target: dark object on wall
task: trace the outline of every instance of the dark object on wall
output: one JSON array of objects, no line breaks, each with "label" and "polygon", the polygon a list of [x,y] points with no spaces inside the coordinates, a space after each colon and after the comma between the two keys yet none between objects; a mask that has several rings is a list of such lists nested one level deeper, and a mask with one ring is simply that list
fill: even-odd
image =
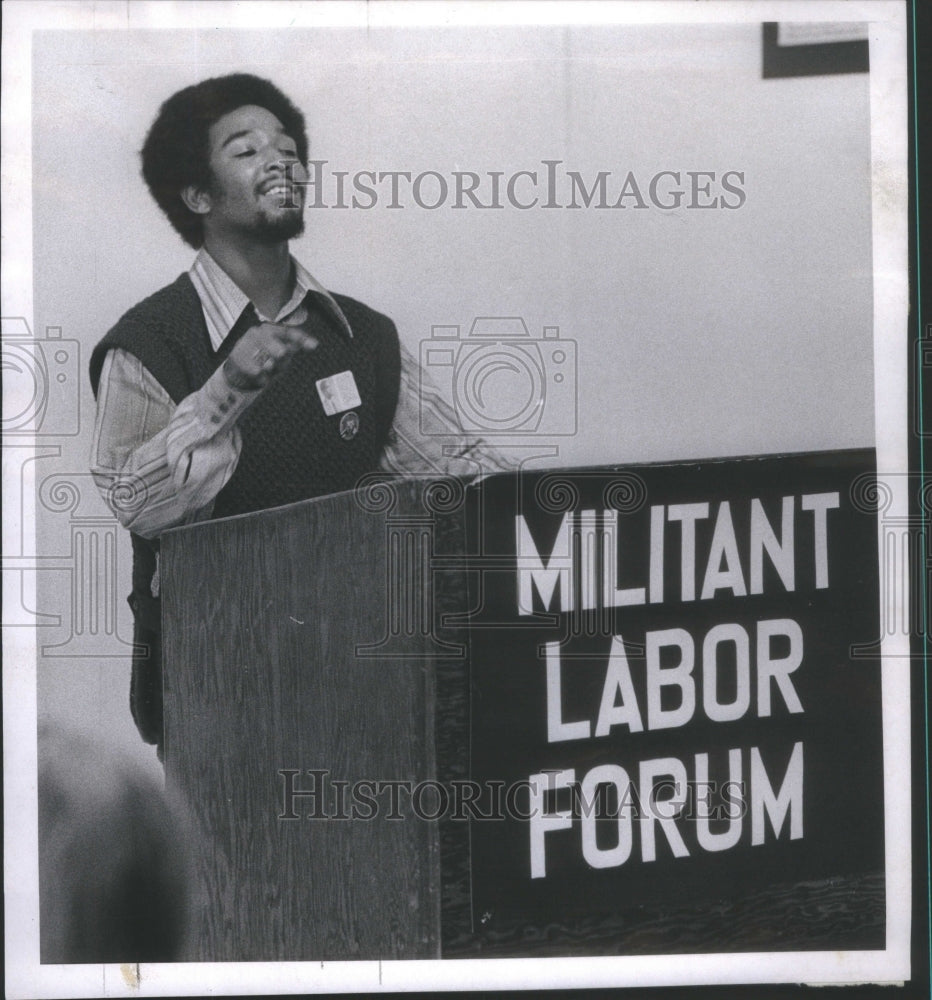
[{"label": "dark object on wall", "polygon": [[[784,38],[786,26],[771,21],[762,24],[763,50],[762,75],[764,79],[869,72],[869,43],[867,38],[818,42],[795,43]],[[854,25],[839,25],[850,29]],[[824,26],[812,25],[813,30]]]}]

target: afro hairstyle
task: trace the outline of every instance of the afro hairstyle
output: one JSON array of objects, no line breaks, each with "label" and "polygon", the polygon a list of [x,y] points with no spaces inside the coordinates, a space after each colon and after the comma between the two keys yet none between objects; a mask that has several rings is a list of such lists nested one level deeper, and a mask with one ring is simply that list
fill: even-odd
[{"label": "afro hairstyle", "polygon": [[190,246],[198,249],[203,243],[203,219],[185,205],[180,193],[189,185],[204,189],[210,186],[209,149],[209,128],[223,116],[243,106],[251,105],[265,108],[279,119],[288,135],[296,142],[298,159],[307,167],[308,145],[304,115],[271,81],[250,74],[238,73],[207,79],[178,91],[164,102],[146,137],[141,153],[143,177],[152,195],[175,229]]}]

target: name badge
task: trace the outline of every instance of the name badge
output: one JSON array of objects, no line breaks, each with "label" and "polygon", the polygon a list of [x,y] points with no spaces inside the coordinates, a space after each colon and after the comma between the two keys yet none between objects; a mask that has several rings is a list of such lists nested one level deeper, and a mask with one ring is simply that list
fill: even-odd
[{"label": "name badge", "polygon": [[340,413],[361,405],[361,401],[352,371],[347,370],[337,374],[317,381],[316,386],[325,414],[329,416]]}]

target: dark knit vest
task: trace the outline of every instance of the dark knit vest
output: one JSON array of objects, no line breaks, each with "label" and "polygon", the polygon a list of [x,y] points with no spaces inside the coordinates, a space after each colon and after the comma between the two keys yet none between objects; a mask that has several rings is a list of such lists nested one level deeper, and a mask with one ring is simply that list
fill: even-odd
[{"label": "dark knit vest", "polygon": [[[297,355],[270,383],[237,423],[242,435],[242,448],[236,471],[214,501],[213,518],[265,509],[352,488],[364,474],[376,469],[391,427],[399,392],[400,360],[397,332],[391,320],[349,297],[333,295],[354,333],[349,338],[323,296],[311,292],[306,300],[309,316],[305,329],[319,340],[315,351]],[[246,330],[259,321],[248,308],[216,353],[212,348],[198,294],[187,274],[128,311],[97,345],[90,361],[91,384],[96,397],[104,358],[108,349],[121,348],[136,356],[176,403],[204,385]],[[317,380],[348,370],[352,371],[360,396],[358,433],[349,441],[340,436],[341,414],[326,416],[316,386]],[[149,626],[157,629],[158,607],[151,594],[157,544],[133,535],[133,608]]]}]

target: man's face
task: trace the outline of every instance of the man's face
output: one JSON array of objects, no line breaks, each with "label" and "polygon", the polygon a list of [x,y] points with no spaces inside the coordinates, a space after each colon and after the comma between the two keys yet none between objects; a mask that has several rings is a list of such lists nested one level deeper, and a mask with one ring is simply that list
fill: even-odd
[{"label": "man's face", "polygon": [[248,105],[226,114],[210,127],[209,139],[211,182],[209,190],[210,210],[205,216],[205,230],[220,237],[249,238],[264,244],[276,243],[295,237],[303,231],[304,183],[307,179],[306,171],[298,159],[295,142],[275,116],[264,108]]}]

